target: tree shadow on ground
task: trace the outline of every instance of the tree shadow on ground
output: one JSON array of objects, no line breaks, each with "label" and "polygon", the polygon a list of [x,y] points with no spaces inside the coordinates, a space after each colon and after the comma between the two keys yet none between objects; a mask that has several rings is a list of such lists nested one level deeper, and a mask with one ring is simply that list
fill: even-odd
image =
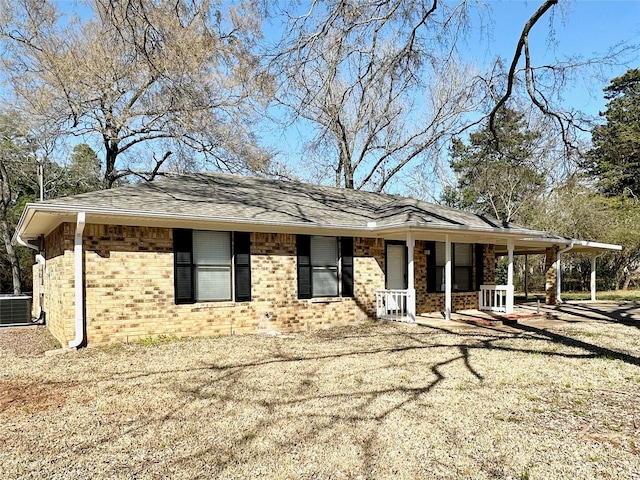
[{"label": "tree shadow on ground", "polygon": [[596,357],[620,360],[631,365],[640,366],[640,358],[626,353],[614,350],[568,336],[553,332],[547,329],[538,328],[530,325],[520,324],[514,324],[513,328],[526,332],[535,334],[548,339],[553,342],[564,346],[575,347],[591,352],[593,357]]},{"label": "tree shadow on ground", "polygon": [[[164,460],[171,471],[189,470],[195,464],[212,476],[228,476],[247,459],[247,451],[266,461],[275,452],[296,452],[304,458],[306,449],[341,444],[347,435],[349,446],[358,451],[358,470],[352,473],[363,478],[375,478],[380,467],[380,446],[384,445],[389,426],[400,417],[411,416],[417,424],[430,422],[427,403],[438,388],[462,384],[477,385],[491,379],[491,373],[475,353],[493,350],[498,358],[501,351],[571,359],[598,358],[618,359],[633,366],[640,366],[639,357],[614,350],[596,341],[588,342],[572,337],[572,333],[520,324],[508,330],[490,327],[467,329],[380,324],[372,327],[333,329],[312,335],[278,339],[254,337],[246,344],[255,349],[237,359],[214,355],[183,368],[155,369],[150,364],[146,371],[137,371],[135,366],[111,375],[112,379],[136,389],[143,385],[159,385],[175,394],[175,403],[162,403],[139,417],[134,424],[105,429],[96,437],[75,443],[85,462],[120,438],[142,439],[147,431],[175,433],[166,425],[176,425],[176,432],[188,412],[200,411],[204,422],[222,422],[219,411],[233,418],[233,430],[226,432],[226,441],[196,431],[209,440],[183,452],[177,452]],[[156,468],[154,456],[146,456],[130,466],[127,474],[143,476]],[[286,383],[274,383],[268,378],[270,374],[284,376]],[[542,341],[543,350],[531,346],[529,340]],[[558,350],[555,346],[578,348],[579,352]],[[411,372],[411,376],[403,380],[401,372]],[[339,377],[336,388],[327,386]],[[382,379],[384,369],[391,373]]]},{"label": "tree shadow on ground", "polygon": [[611,307],[602,305],[585,303],[573,303],[560,304],[555,311],[571,316],[576,316],[583,319],[601,321],[611,323],[616,323],[640,329],[640,304],[633,302],[615,302],[616,307]]}]

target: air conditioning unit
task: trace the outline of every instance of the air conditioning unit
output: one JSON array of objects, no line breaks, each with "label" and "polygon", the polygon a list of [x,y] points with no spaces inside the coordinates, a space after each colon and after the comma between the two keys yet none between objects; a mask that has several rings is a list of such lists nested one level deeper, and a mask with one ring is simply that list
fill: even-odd
[{"label": "air conditioning unit", "polygon": [[0,294],[0,325],[30,324],[32,322],[31,309],[31,297],[27,295]]}]

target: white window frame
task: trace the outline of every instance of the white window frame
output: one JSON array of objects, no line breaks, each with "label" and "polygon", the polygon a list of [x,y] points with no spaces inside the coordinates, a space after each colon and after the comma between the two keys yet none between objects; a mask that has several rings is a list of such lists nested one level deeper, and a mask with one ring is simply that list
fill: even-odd
[{"label": "white window frame", "polygon": [[[195,276],[194,283],[194,296],[196,302],[220,302],[231,301],[234,295],[233,288],[233,270],[232,237],[231,232],[223,231],[193,230],[193,237],[192,244],[193,255],[192,262]],[[196,237],[208,235],[217,235],[224,234],[228,236],[228,242],[229,248],[228,257],[228,261],[220,262],[198,262],[196,251]],[[228,295],[217,295],[215,291],[208,295],[200,292],[199,279],[199,273],[207,270],[227,272],[228,276]]]},{"label": "white window frame", "polygon": [[[340,269],[341,259],[340,244],[339,237],[331,236],[319,236],[310,236],[310,255],[311,273],[312,277],[311,282],[311,298],[335,298],[341,295]],[[314,249],[314,242],[319,242],[328,240],[332,239],[335,247],[335,262],[318,261],[323,259],[314,258],[314,250],[317,252],[317,248]],[[318,293],[317,289],[321,282],[316,280],[316,274],[329,273],[335,281],[335,292],[327,293]]]}]

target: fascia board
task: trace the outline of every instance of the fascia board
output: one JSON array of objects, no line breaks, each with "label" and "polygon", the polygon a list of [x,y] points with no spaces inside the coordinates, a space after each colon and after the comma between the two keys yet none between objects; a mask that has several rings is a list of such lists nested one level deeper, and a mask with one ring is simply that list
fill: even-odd
[{"label": "fascia board", "polygon": [[610,250],[621,251],[623,246],[615,244],[609,244],[605,243],[588,241],[578,240],[571,240],[574,244],[574,250],[576,246],[582,246],[586,247],[590,249],[605,250]]},{"label": "fascia board", "polygon": [[464,225],[456,226],[445,226],[414,224],[410,224],[387,225],[375,228],[375,231],[381,234],[392,234],[405,233],[410,231],[415,232],[436,231],[443,234],[449,233],[454,234],[473,233],[494,235],[505,238],[521,238],[525,235],[531,236],[534,232],[530,230],[511,230],[488,227],[473,227]]},{"label": "fascia board", "polygon": [[[304,233],[318,232],[327,234],[336,233],[359,235],[369,237],[375,237],[412,232],[437,232],[441,234],[488,234],[501,238],[514,238],[518,240],[560,245],[570,243],[572,239],[554,238],[547,238],[540,236],[535,236],[535,232],[530,230],[508,230],[489,227],[449,226],[426,225],[414,223],[378,226],[372,222],[361,226],[334,224],[326,224],[291,222],[276,220],[239,220],[234,217],[199,215],[186,215],[175,213],[160,213],[154,212],[68,205],[58,205],[42,203],[28,203],[19,220],[12,241],[23,234],[34,217],[40,212],[54,216],[63,215],[75,215],[79,211],[86,212],[88,224],[92,219],[100,224],[99,219],[116,218],[122,221],[129,218],[131,225],[139,224],[141,219],[147,219],[150,223],[154,221],[170,221],[180,225],[213,223],[233,229],[252,230],[265,232]],[[614,250],[621,250],[621,246],[596,242],[573,240],[574,244],[582,246],[587,249]],[[57,222],[50,222],[60,224],[59,217]]]}]

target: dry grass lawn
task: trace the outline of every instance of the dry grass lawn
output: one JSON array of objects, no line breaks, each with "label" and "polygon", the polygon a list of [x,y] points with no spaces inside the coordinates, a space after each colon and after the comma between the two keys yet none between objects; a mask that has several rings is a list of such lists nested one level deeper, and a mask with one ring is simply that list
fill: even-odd
[{"label": "dry grass lawn", "polygon": [[[43,330],[0,331],[0,478],[84,479],[88,478],[355,479],[383,478],[416,479],[498,478],[521,479],[640,479],[640,325],[597,322],[564,323],[549,327],[533,322],[511,329],[456,327],[423,327],[386,323],[279,337],[243,336],[99,347],[53,356],[41,354],[50,341]],[[20,348],[20,336],[35,338],[32,350]]]}]

